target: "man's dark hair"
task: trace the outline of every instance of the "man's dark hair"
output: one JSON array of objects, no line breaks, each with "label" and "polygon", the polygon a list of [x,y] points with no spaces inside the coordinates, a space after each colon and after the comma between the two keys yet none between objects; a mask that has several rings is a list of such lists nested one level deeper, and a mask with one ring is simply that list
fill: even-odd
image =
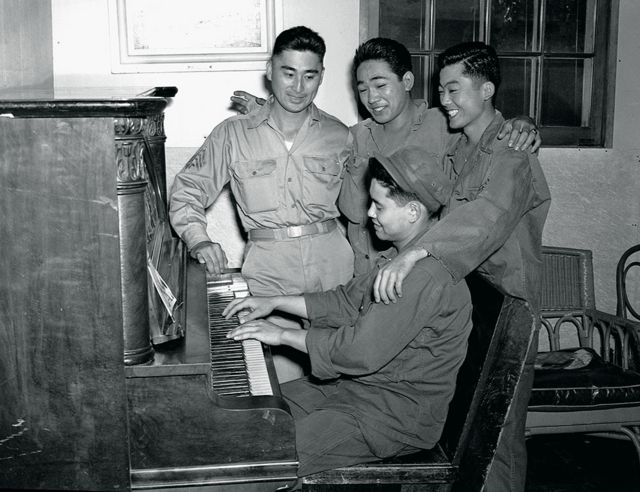
[{"label": "man's dark hair", "polygon": [[398,205],[403,206],[412,201],[417,201],[422,203],[418,195],[412,192],[405,191],[394,179],[380,162],[379,160],[374,157],[369,159],[369,184],[374,179],[379,182],[382,186],[388,190],[389,197],[395,201]]},{"label": "man's dark hair", "polygon": [[412,65],[411,56],[407,48],[402,44],[392,39],[384,38],[372,38],[359,46],[356,51],[353,63],[354,76],[359,66],[364,62],[370,60],[379,60],[387,62],[394,73],[401,79],[407,71],[412,71]]},{"label": "man's dark hair", "polygon": [[318,55],[322,63],[326,52],[326,46],[322,37],[316,32],[304,26],[296,26],[281,32],[276,38],[271,56],[275,56],[286,50],[301,51],[309,51]]},{"label": "man's dark hair", "polygon": [[463,65],[463,74],[469,77],[483,82],[488,81],[493,83],[496,94],[501,81],[499,61],[496,52],[494,48],[482,42],[466,42],[451,47],[445,50],[438,58],[439,69],[459,63]]}]

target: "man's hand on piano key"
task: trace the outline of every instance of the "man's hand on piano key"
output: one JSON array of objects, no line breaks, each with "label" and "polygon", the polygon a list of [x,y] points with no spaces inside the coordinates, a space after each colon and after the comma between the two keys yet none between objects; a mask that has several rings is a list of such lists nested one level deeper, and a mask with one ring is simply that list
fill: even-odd
[{"label": "man's hand on piano key", "polygon": [[206,264],[206,268],[209,273],[217,275],[221,274],[223,269],[227,269],[228,263],[226,255],[219,243],[209,242],[204,242],[197,245],[191,250],[190,255],[202,264]]},{"label": "man's hand on piano key", "polygon": [[253,321],[248,321],[231,330],[226,337],[236,340],[256,339],[263,343],[274,346],[281,345],[287,345],[308,354],[306,343],[307,330],[281,327],[275,324],[265,320],[255,320]]},{"label": "man's hand on piano key", "polygon": [[233,329],[227,334],[227,338],[232,338],[235,340],[256,339],[263,343],[274,346],[282,344],[282,334],[285,329],[265,320],[254,320],[252,321],[245,321],[244,323]]},{"label": "man's hand on piano key", "polygon": [[261,297],[252,296],[248,297],[235,299],[229,303],[222,313],[226,320],[235,315],[239,315],[241,323],[245,323],[254,320],[268,316],[277,306],[276,297]]}]

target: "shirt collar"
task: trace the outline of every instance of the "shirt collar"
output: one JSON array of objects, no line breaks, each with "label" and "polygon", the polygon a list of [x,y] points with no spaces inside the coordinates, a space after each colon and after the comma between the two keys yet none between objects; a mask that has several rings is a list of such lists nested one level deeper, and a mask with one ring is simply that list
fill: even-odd
[{"label": "shirt collar", "polygon": [[[494,117],[483,133],[477,146],[480,151],[487,154],[492,154],[495,139],[504,121],[504,119],[500,111],[496,110],[496,113]],[[450,144],[447,151],[447,156],[452,157],[455,153],[461,138],[465,136],[464,135],[461,131],[457,138],[453,139]]]},{"label": "shirt collar", "polygon": [[499,111],[496,110],[496,114],[491,122],[485,130],[482,135],[479,143],[479,146],[482,151],[486,153],[492,153],[494,141],[504,121],[504,119]]},{"label": "shirt collar", "polygon": [[393,246],[379,253],[379,256],[386,259],[392,259],[402,252],[410,249],[420,242],[423,237],[430,229],[435,224],[432,221],[429,225],[424,227],[423,230],[419,231],[413,239],[411,239],[400,251]]},{"label": "shirt collar", "polygon": [[[274,104],[274,96],[270,95],[266,102],[257,109],[248,115],[249,124],[249,128],[253,129],[268,121]],[[310,125],[317,123],[321,118],[321,112],[313,102],[309,107]]]}]

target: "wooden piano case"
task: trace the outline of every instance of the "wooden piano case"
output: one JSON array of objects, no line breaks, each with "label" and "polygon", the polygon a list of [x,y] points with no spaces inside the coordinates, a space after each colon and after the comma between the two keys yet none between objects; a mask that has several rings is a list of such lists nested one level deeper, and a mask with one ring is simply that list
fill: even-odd
[{"label": "wooden piano case", "polygon": [[[274,464],[259,471],[259,480],[274,480],[282,461],[285,476],[296,476],[292,421],[286,411],[276,407],[250,411],[234,410],[214,417],[216,399],[207,386],[207,352],[185,361],[186,346],[205,346],[206,327],[181,341],[186,322],[186,264],[180,242],[173,238],[166,217],[163,111],[175,88],[138,95],[84,93],[72,96],[21,94],[0,100],[0,488],[40,490],[125,490],[141,487],[226,483],[220,490],[253,490],[253,486],[234,486],[259,459],[259,453],[275,443]],[[147,257],[177,292],[178,308],[169,317],[147,278]],[[246,439],[249,434],[260,435],[247,421],[267,422],[268,432],[253,441]],[[168,342],[169,350],[154,350],[150,339]],[[198,269],[192,264],[192,283],[200,281]],[[200,294],[193,294],[193,305],[201,302]]]},{"label": "wooden piano case", "polygon": [[[194,262],[187,264],[179,242],[172,237],[166,218],[162,111],[167,103],[161,96],[101,99],[17,99],[0,102],[0,489],[80,490],[177,489],[249,492],[274,489],[295,479],[294,421],[276,398],[260,397],[253,404],[221,398],[212,392],[208,379],[210,362],[204,271]],[[304,478],[303,488],[310,490],[434,490],[480,490],[495,449],[501,423],[510,404],[523,352],[534,325],[530,310],[522,301],[490,297],[490,289],[481,286],[482,297],[474,299],[474,336],[456,394],[440,446],[410,461],[368,464],[334,470]],[[147,253],[152,264],[177,292],[178,303],[173,318],[168,316],[147,280]],[[167,342],[154,350],[149,339]]]}]

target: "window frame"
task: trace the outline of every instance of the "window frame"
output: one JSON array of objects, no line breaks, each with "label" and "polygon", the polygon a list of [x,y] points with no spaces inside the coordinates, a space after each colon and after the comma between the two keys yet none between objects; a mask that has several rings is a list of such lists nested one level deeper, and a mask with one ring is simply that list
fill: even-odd
[{"label": "window frame", "polygon": [[[531,102],[529,115],[538,123],[543,141],[545,147],[588,147],[611,148],[613,144],[613,133],[619,6],[619,0],[598,0],[594,10],[595,24],[593,58],[590,54],[574,53],[542,53],[540,38],[536,42],[535,51],[501,51],[497,54],[502,58],[522,58],[534,60],[533,64],[542,64],[547,60],[572,59],[593,59],[590,80],[583,76],[583,81],[591,85],[591,104],[588,126],[562,126],[540,125],[540,114],[542,102],[541,86],[543,73],[543,68],[535,68]],[[379,35],[380,7],[380,0],[360,0],[360,34],[359,39],[360,43]],[[490,34],[491,0],[482,0],[484,9],[477,38],[490,43]],[[415,75],[424,81],[425,98],[433,100],[435,92],[428,75],[433,72],[428,66],[423,73]],[[431,49],[429,50],[410,50],[412,56],[421,56],[429,64],[433,63],[441,50]],[[433,1],[453,1],[451,0],[421,0],[423,10],[433,12]],[[544,35],[544,26],[538,26],[540,36]],[[433,27],[434,19],[429,16],[428,21]],[[545,0],[538,0],[541,5],[544,10]],[[539,18],[544,18],[543,10]],[[430,35],[434,35],[431,28]]]}]

